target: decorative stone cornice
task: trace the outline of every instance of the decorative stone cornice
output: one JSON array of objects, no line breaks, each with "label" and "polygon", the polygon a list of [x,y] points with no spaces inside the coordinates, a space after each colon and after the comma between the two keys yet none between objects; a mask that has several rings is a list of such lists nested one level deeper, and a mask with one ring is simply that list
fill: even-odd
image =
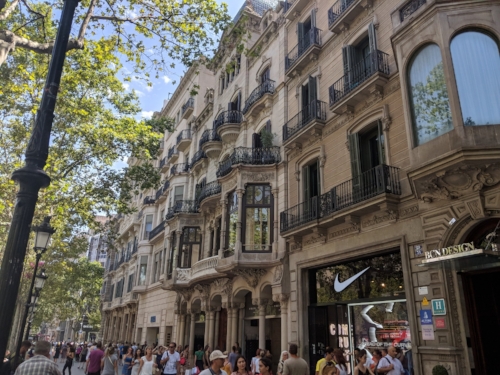
[{"label": "decorative stone cornice", "polygon": [[266,271],[262,269],[238,269],[233,271],[233,273],[239,276],[240,276],[247,282],[249,286],[253,287],[253,288],[257,286],[262,276],[266,275]]}]

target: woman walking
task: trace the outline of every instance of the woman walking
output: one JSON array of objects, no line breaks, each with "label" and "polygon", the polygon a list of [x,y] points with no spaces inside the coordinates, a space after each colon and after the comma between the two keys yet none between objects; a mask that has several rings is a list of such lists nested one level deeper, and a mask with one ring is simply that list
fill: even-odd
[{"label": "woman walking", "polygon": [[65,370],[68,369],[69,375],[71,375],[71,367],[72,369],[73,360],[75,356],[75,349],[70,344],[69,348],[69,352],[67,355],[64,367],[63,366],[62,374],[65,375]]},{"label": "woman walking", "polygon": [[334,360],[336,364],[335,368],[336,366],[337,371],[336,375],[348,375],[347,368],[346,360],[345,359],[343,353],[341,349],[335,349],[334,352]]},{"label": "woman walking", "polygon": [[122,357],[123,366],[122,367],[122,375],[131,375],[132,367],[133,353],[132,355],[133,350],[130,346],[127,350],[126,354]]},{"label": "woman walking", "polygon": [[282,375],[283,373],[284,361],[288,359],[289,357],[288,353],[287,351],[283,351],[281,354],[280,359],[278,364],[277,373],[278,375]]},{"label": "woman walking", "polygon": [[152,354],[152,349],[151,347],[147,347],[145,351],[145,356],[141,357],[139,371],[139,375],[151,375],[153,372],[153,367],[156,367],[156,364],[154,358]]},{"label": "woman walking", "polygon": [[135,353],[132,363],[132,368],[131,375],[139,375],[140,361],[143,353],[142,350],[139,348],[138,348]]},{"label": "woman walking", "polygon": [[185,346],[181,353],[180,354],[180,371],[181,375],[184,375],[186,370],[190,368],[189,359],[189,345],[185,345]]},{"label": "woman walking", "polygon": [[259,371],[261,375],[272,375],[271,371],[272,363],[268,358],[264,357],[259,360]]},{"label": "woman walking", "polygon": [[253,375],[253,374],[249,369],[249,367],[245,358],[241,355],[239,355],[236,360],[236,365],[231,375]]},{"label": "woman walking", "polygon": [[83,369],[86,362],[89,349],[88,348],[87,344],[84,344],[82,349],[80,353],[80,358],[79,360],[80,364],[78,365],[78,369]]},{"label": "woman walking", "polygon": [[53,357],[55,363],[57,363],[58,358],[59,360],[61,348],[59,341],[58,343],[57,341],[55,349],[55,353]]},{"label": "woman walking", "polygon": [[203,358],[203,367],[204,369],[208,369],[209,368],[211,364],[210,361],[210,357],[211,349],[209,345],[206,345],[205,348]]},{"label": "woman walking", "polygon": [[115,348],[113,347],[109,347],[101,361],[101,366],[102,370],[101,375],[118,375],[118,357],[115,353]]},{"label": "woman walking", "polygon": [[374,375],[373,371],[369,367],[365,367],[365,366],[367,359],[367,354],[365,349],[362,349],[359,354],[358,357],[358,364],[355,366],[354,371],[354,375]]},{"label": "woman walking", "polygon": [[68,346],[66,342],[63,342],[61,348],[61,363],[64,363],[66,359],[68,348]]},{"label": "woman walking", "polygon": [[196,366],[199,370],[200,373],[203,369],[203,361],[204,353],[203,348],[200,344],[198,347],[198,351],[195,352],[196,362]]}]

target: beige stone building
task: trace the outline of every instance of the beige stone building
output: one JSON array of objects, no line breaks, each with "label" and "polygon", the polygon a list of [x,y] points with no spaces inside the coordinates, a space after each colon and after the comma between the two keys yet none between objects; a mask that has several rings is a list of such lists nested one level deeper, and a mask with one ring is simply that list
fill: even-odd
[{"label": "beige stone building", "polygon": [[[165,183],[158,192],[146,192],[133,203],[140,214],[122,218],[118,246],[124,252],[108,273],[104,313],[104,339],[189,344],[191,348],[204,344],[225,349],[238,341],[249,358],[258,347],[270,349],[276,359],[289,342],[298,343],[301,355],[312,365],[323,356],[326,345],[352,352],[356,347],[375,350],[392,344],[403,349],[410,374],[430,374],[435,366],[442,365],[452,374],[495,374],[496,337],[500,336],[499,298],[500,264],[495,233],[500,217],[500,171],[499,156],[500,94],[500,3],[492,1],[289,0],[275,4],[249,0],[237,18],[250,31],[245,53],[239,55],[234,45],[221,47],[208,68],[199,67],[190,69],[160,115],[177,118],[176,132],[165,134],[164,151],[158,161]],[[190,99],[188,88],[194,83],[200,85],[199,94]]]}]

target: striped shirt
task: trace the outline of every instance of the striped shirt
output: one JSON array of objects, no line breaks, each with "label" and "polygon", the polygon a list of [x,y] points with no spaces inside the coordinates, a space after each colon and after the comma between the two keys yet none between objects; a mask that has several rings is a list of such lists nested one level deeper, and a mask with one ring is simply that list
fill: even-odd
[{"label": "striped shirt", "polygon": [[46,357],[42,355],[35,355],[35,356],[27,360],[20,364],[15,373],[15,375],[61,375],[56,363]]}]

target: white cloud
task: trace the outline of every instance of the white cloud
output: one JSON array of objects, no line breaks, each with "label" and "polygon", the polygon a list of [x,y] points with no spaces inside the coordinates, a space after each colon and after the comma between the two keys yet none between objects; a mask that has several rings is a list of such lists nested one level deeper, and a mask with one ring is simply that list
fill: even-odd
[{"label": "white cloud", "polygon": [[126,83],[123,83],[123,86],[126,91],[128,91],[130,87],[130,84]]},{"label": "white cloud", "polygon": [[129,18],[137,18],[137,14],[133,11],[129,10],[127,11],[126,11],[125,15]]},{"label": "white cloud", "polygon": [[166,85],[167,84],[171,82],[171,79],[167,76],[166,75],[162,77],[162,78]]},{"label": "white cloud", "polygon": [[141,113],[142,117],[148,119],[152,117],[154,112],[155,111],[142,111]]},{"label": "white cloud", "polygon": [[153,90],[153,86],[152,85],[150,86],[146,86],[145,89],[149,92],[151,92]]},{"label": "white cloud", "polygon": [[138,97],[142,97],[146,94],[145,93],[139,90],[134,90],[134,91]]}]

